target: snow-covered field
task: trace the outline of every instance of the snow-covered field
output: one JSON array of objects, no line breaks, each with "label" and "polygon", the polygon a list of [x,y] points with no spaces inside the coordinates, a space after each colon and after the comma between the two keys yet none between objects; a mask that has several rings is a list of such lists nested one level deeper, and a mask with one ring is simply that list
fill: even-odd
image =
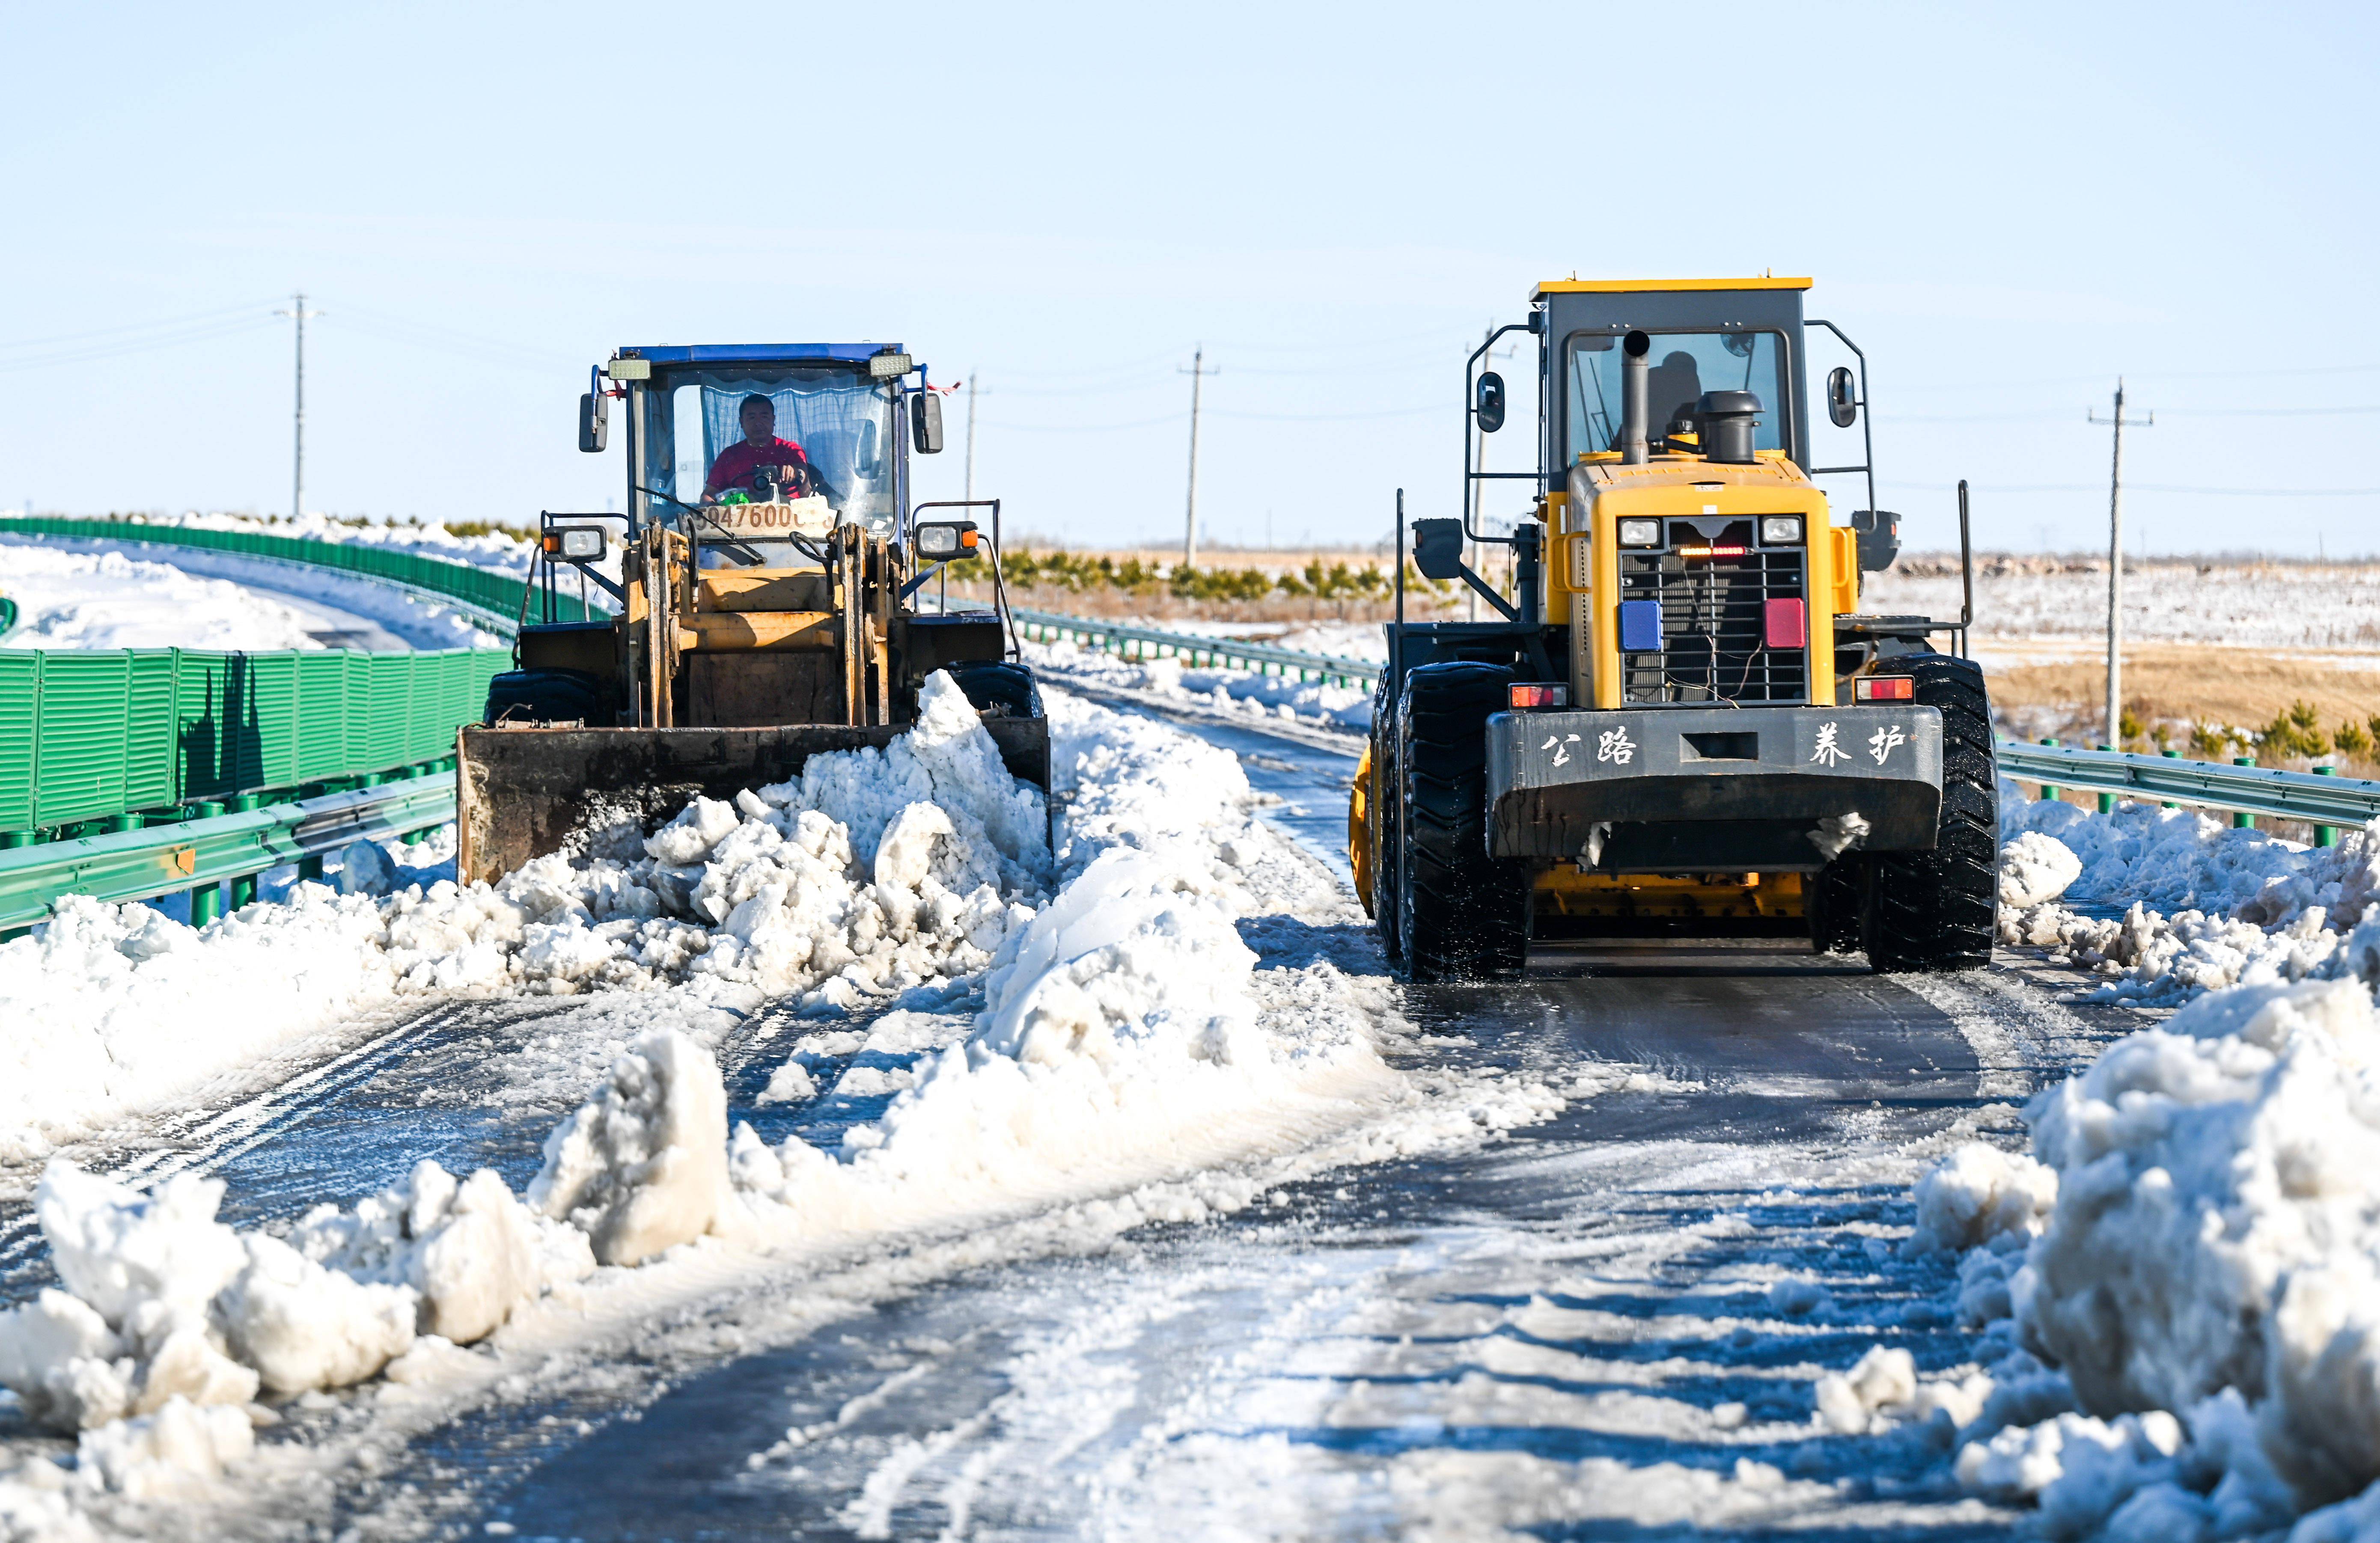
[{"label": "snow-covered field", "polygon": [[[2123,589],[2125,635],[2135,642],[2205,642],[2249,648],[2380,650],[2380,565],[2264,564],[2248,561],[2148,561],[2127,562]],[[1977,639],[2095,639],[2105,636],[2108,585],[2105,565],[2067,567],[2049,560],[1978,558],[1974,589]],[[1962,601],[1956,554],[1907,554],[1892,569],[1863,576],[1862,608],[1869,612],[1957,617]]]}]

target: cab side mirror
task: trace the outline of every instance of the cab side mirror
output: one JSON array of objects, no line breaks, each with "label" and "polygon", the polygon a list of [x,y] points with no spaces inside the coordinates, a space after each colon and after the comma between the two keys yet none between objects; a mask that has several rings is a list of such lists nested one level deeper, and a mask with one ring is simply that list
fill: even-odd
[{"label": "cab side mirror", "polygon": [[1476,382],[1475,409],[1480,431],[1491,433],[1500,431],[1506,419],[1506,385],[1499,372],[1489,371],[1481,375]]},{"label": "cab side mirror", "polygon": [[1850,428],[1856,420],[1859,407],[1853,373],[1849,368],[1838,366],[1829,372],[1827,384],[1828,409],[1830,421],[1838,428]]},{"label": "cab side mirror", "polygon": [[943,434],[940,396],[931,390],[918,392],[910,396],[910,416],[915,449],[921,454],[938,454],[943,447]]},{"label": "cab side mirror", "polygon": [[605,450],[608,437],[608,396],[600,390],[582,394],[579,411],[578,447],[582,453],[600,453]]}]

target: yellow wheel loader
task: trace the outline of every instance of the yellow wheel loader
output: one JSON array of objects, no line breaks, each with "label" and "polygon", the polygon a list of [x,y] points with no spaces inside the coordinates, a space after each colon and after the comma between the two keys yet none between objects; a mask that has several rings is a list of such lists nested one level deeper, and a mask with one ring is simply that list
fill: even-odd
[{"label": "yellow wheel loader", "polygon": [[[1998,820],[1989,710],[1981,669],[1931,641],[1948,632],[1962,652],[1973,597],[1958,621],[1864,613],[1859,576],[1888,565],[1897,549],[1897,516],[1876,510],[1865,422],[1864,358],[1831,322],[1803,318],[1804,278],[1649,282],[1557,281],[1537,286],[1527,319],[1490,334],[1466,372],[1466,429],[1501,430],[1506,389],[1479,361],[1507,332],[1537,340],[1540,416],[1536,470],[1490,474],[1464,467],[1464,507],[1489,478],[1530,481],[1535,507],[1508,537],[1444,517],[1412,522],[1413,564],[1427,577],[1468,584],[1500,615],[1495,622],[1407,624],[1401,588],[1407,529],[1400,494],[1398,613],[1350,811],[1350,853],[1360,890],[1389,951],[1418,980],[1518,974],[1535,940],[1802,935],[1821,951],[1863,952],[1876,971],[1963,970],[1988,964],[1993,937]],[[1861,465],[1813,468],[1807,354],[1827,334],[1859,361],[1828,373],[1824,407],[1837,429],[1863,425]],[[1466,544],[1500,541],[1512,548],[1513,596],[1489,587],[1465,562]],[[1868,504],[1839,524],[1815,478],[1837,472],[1864,476]],[[1967,548],[1966,486],[1960,484],[1962,563]]]},{"label": "yellow wheel loader", "polygon": [[[538,856],[565,849],[608,853],[702,795],[714,797],[796,776],[813,753],[888,744],[916,720],[917,689],[935,670],[947,670],[979,711],[1011,773],[1048,790],[1050,744],[1038,689],[1019,653],[998,577],[999,501],[910,504],[910,456],[941,449],[940,404],[922,368],[896,345],[625,347],[597,371],[580,403],[580,450],[605,450],[613,401],[625,407],[626,514],[543,514],[513,670],[492,681],[484,723],[459,733],[459,870],[465,881],[494,878]],[[920,609],[916,598],[950,565],[988,559],[997,598],[992,610]],[[616,608],[607,620],[556,621],[557,598],[574,584],[582,596],[600,589]],[[989,529],[968,517],[976,506],[990,511]]]}]

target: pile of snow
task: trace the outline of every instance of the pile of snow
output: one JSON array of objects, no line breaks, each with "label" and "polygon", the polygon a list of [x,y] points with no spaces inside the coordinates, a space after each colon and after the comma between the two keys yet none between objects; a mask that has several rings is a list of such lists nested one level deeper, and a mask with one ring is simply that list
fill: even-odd
[{"label": "pile of snow", "polygon": [[[2003,780],[1999,942],[2039,946],[2107,978],[2093,1000],[2165,1005],[2237,984],[2335,977],[2359,970],[2357,949],[2380,947],[2380,932],[2362,946],[2355,940],[2380,891],[2380,831],[2349,832],[2332,848],[2307,847],[2253,829],[2234,829],[2199,812],[2126,801],[2106,815],[2060,802],[2030,800]],[[2059,903],[2060,897],[2129,908],[2121,920],[2089,915]]]},{"label": "pile of snow", "polygon": [[69,552],[29,544],[11,547],[0,591],[18,603],[18,624],[0,638],[0,647],[40,650],[186,649],[261,650],[320,649],[322,645],[310,635],[323,624],[255,589],[219,578],[200,577],[162,562],[136,560],[119,552]]},{"label": "pile of snow", "polygon": [[0,1042],[0,1157],[35,1157],[58,1136],[122,1110],[144,1106],[310,1029],[408,995],[439,992],[551,994],[684,988],[700,1001],[746,1002],[791,994],[811,1010],[834,1011],[916,988],[941,991],[981,970],[1043,894],[1051,873],[1043,795],[1010,777],[965,695],[939,674],[922,689],[919,723],[889,747],[813,756],[799,780],[739,794],[734,803],[699,798],[669,825],[614,857],[548,855],[493,884],[438,881],[377,896],[369,854],[349,853],[344,893],[312,883],[194,930],[147,906],[66,899],[52,922],[0,948],[0,1019],[28,1027]]},{"label": "pile of snow", "polygon": [[522,1303],[590,1275],[596,1266],[585,1236],[531,1214],[489,1169],[460,1184],[428,1160],[418,1165],[407,1188],[367,1200],[353,1214],[325,1208],[303,1220],[292,1239],[237,1231],[216,1220],[222,1181],[179,1173],[144,1196],[61,1160],[50,1165],[36,1193],[36,1210],[63,1284],[0,1315],[0,1379],[35,1421],[81,1434],[76,1473],[79,1485],[142,1497],[169,1494],[248,1455],[254,1424],[271,1420],[255,1400],[352,1385],[376,1376],[420,1344],[470,1343],[495,1331]]},{"label": "pile of snow", "polygon": [[[2125,635],[2138,641],[2196,641],[2240,649],[2347,648],[2368,651],[2380,638],[2380,565],[2126,560]],[[2102,638],[2107,618],[2106,561],[1977,559],[1973,580],[1974,614],[1991,617],[1989,638]],[[1941,616],[1959,614],[1964,599],[1957,557],[1905,553],[1892,568],[1861,577],[1863,610]]]},{"label": "pile of snow", "polygon": [[2292,1539],[2363,1537],[2380,1513],[2380,1019],[2368,981],[2351,977],[2239,985],[2200,997],[2161,1025],[2119,1039],[2083,1072],[2033,1100],[2031,1157],[1973,1145],[1953,1153],[1920,1183],[1910,1254],[1961,1251],[1958,1312],[1998,1354],[1979,1374],[1908,1390],[1884,1367],[1821,1390],[1821,1414],[1832,1423],[1915,1417],[1928,1398],[1949,1413],[1957,1478],[1970,1492],[2003,1501],[2036,1501],[2047,1537],[2223,1539],[2271,1534],[2300,1516]]},{"label": "pile of snow", "polygon": [[1369,730],[1372,697],[1370,688],[1297,680],[1294,676],[1218,668],[1190,667],[1173,656],[1135,663],[1068,642],[1025,645],[1034,668],[1056,679],[1146,693],[1237,715],[1275,718],[1360,734]]}]

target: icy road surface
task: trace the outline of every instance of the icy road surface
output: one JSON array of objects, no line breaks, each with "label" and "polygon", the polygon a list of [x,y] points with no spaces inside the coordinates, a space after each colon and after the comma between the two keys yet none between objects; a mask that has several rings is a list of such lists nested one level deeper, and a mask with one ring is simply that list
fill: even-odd
[{"label": "icy road surface", "polygon": [[[1386,1160],[1350,1139],[1251,1169],[1266,1197],[1225,1218],[1120,1229],[1091,1203],[953,1233],[894,1238],[857,1256],[686,1294],[634,1333],[507,1384],[459,1419],[372,1427],[365,1405],[289,1408],[302,1434],[363,1442],[358,1463],[334,1475],[264,1476],[259,1513],[212,1513],[221,1537],[1633,1537],[1706,1528],[1728,1535],[2006,1537],[2019,1515],[1957,1496],[1943,1452],[1912,1431],[1846,1437],[1813,1420],[1813,1384],[1880,1343],[1910,1349],[1922,1371],[1961,1365],[1973,1350],[1943,1305],[1950,1267],[1894,1257],[1916,1170],[1975,1131],[2012,1129],[2015,1103],[2149,1015],[2058,1006],[2073,978],[2011,965],[1983,978],[1902,985],[1775,944],[1555,954],[1521,987],[1407,989],[1402,1009],[1421,1035],[1391,1057],[1408,1073],[1534,1080],[1569,1094],[1559,1115],[1501,1136]],[[193,1166],[228,1179],[230,1220],[285,1221],[316,1200],[397,1183],[419,1157],[528,1182],[541,1135],[584,1094],[580,1078],[522,1079],[557,1044],[631,1030],[615,1001],[444,1003],[330,1035],[188,1116],[117,1130],[86,1155],[142,1181]],[[1237,754],[1271,817],[1341,870],[1348,744],[1305,725],[1243,726],[1191,703],[1137,702]],[[820,1117],[758,1100],[793,1038],[819,1026],[768,1010],[722,1039],[731,1113],[775,1141]],[[1369,956],[1366,934],[1274,924],[1243,927],[1268,965]],[[46,1257],[19,1201],[0,1204],[0,1296],[17,1301],[49,1277]],[[895,1063],[858,1046],[815,1071],[821,1087],[883,1064],[884,1097],[848,1101],[836,1119],[873,1119],[900,1083]]]}]

